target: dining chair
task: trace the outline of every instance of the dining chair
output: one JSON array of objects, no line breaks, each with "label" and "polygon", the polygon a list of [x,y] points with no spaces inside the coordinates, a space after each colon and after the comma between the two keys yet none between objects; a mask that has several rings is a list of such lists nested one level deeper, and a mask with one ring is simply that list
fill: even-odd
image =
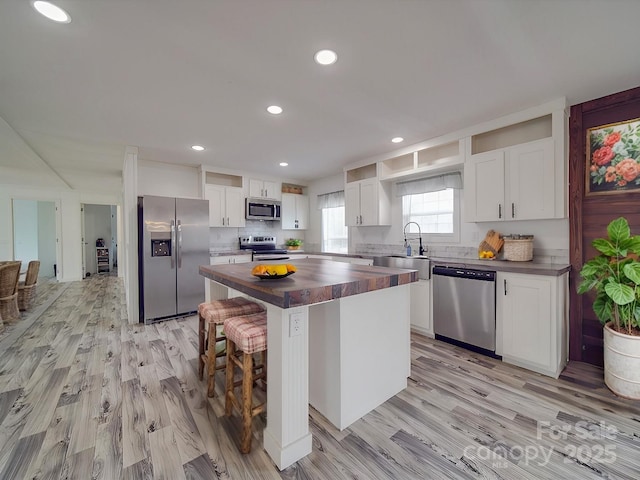
[{"label": "dining chair", "polygon": [[11,261],[0,266],[0,315],[5,322],[20,319],[20,314],[17,301],[18,295],[18,283],[21,265],[21,261]]},{"label": "dining chair", "polygon": [[19,310],[23,311],[29,309],[35,300],[37,283],[40,264],[39,260],[33,260],[29,262],[26,276],[24,282],[18,282],[18,304]]}]

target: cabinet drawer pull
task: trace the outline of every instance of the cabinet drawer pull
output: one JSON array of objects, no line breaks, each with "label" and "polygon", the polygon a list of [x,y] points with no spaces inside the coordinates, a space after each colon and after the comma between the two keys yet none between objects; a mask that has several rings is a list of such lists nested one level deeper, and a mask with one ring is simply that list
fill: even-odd
[{"label": "cabinet drawer pull", "polygon": [[512,218],[515,218],[515,205],[516,204],[512,203]]},{"label": "cabinet drawer pull", "polygon": [[504,295],[507,295],[507,283],[506,279],[502,280],[504,281]]},{"label": "cabinet drawer pull", "polygon": [[499,210],[498,208],[499,212],[498,218],[501,219],[502,217],[502,207],[500,203],[498,204]]}]

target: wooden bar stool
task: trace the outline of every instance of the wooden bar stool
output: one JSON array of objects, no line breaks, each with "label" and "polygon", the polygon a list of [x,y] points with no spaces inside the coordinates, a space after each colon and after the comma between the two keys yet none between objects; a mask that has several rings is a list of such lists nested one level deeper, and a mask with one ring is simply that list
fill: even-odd
[{"label": "wooden bar stool", "polygon": [[[240,453],[249,453],[251,449],[252,433],[252,418],[265,410],[266,402],[256,406],[253,405],[253,385],[256,380],[266,378],[267,322],[267,313],[264,312],[242,317],[235,317],[225,320],[224,327],[227,342],[225,411],[225,416],[231,416],[234,407],[242,416],[242,429],[240,443]],[[254,366],[252,354],[262,352],[262,365]],[[236,366],[241,370],[243,378],[239,381],[234,381],[234,375]],[[236,397],[235,388],[242,385],[241,401]]]},{"label": "wooden bar stool", "polygon": [[209,303],[201,303],[198,308],[199,320],[199,379],[203,380],[204,366],[207,365],[208,379],[207,396],[215,397],[215,372],[224,368],[224,363],[218,365],[217,358],[225,356],[224,349],[216,353],[216,345],[225,339],[224,334],[218,331],[218,325],[222,325],[227,318],[253,314],[266,311],[262,305],[242,297],[233,298],[213,301]]}]

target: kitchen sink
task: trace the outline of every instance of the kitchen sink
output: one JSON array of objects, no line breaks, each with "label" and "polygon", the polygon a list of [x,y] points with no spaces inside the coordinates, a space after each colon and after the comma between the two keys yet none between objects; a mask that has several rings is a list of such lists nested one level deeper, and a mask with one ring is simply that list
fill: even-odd
[{"label": "kitchen sink", "polygon": [[411,256],[411,257],[404,255],[391,255],[387,256],[373,257],[373,266],[379,266],[417,270],[419,279],[430,279],[430,261],[428,256]]}]

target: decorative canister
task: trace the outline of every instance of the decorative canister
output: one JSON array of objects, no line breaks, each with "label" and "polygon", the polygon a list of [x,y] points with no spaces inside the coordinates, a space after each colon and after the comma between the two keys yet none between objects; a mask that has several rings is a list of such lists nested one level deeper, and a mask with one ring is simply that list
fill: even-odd
[{"label": "decorative canister", "polygon": [[503,259],[510,261],[530,261],[533,257],[533,235],[524,235],[514,234],[510,235],[504,236],[504,248]]}]

